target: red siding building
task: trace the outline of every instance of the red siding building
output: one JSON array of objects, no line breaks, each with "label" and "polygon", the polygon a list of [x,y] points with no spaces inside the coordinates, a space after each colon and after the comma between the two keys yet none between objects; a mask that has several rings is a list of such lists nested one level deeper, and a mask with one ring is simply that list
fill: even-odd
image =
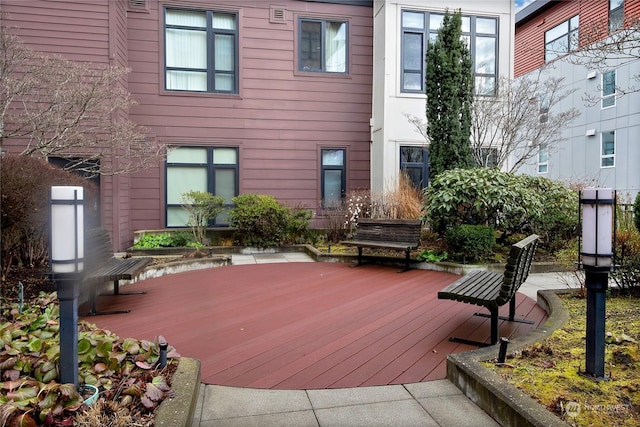
[{"label": "red siding building", "polygon": [[[126,84],[138,104],[128,113],[131,120],[150,129],[152,137],[172,148],[165,163],[135,174],[100,177],[102,224],[111,232],[116,251],[131,246],[134,231],[185,225],[178,197],[187,190],[204,190],[221,195],[229,202],[232,196],[245,193],[269,194],[286,204],[314,209],[314,226],[322,226],[322,201],[330,201],[352,190],[369,188],[369,160],[373,51],[373,22],[371,2],[359,0],[331,1],[284,0],[273,3],[251,0],[227,2],[168,0],[0,0],[4,27],[19,36],[31,48],[45,53],[60,54],[71,60],[127,66],[130,70]],[[22,147],[15,141],[5,141],[3,149],[19,153]]]}]

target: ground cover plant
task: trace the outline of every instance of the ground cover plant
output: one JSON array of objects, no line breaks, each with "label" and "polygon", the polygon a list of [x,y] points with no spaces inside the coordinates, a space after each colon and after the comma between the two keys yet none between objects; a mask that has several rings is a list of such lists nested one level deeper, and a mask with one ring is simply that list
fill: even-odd
[{"label": "ground cover plant", "polygon": [[640,426],[640,292],[633,295],[621,295],[616,293],[606,300],[606,334],[605,373],[608,378],[604,381],[597,381],[585,374],[586,299],[578,294],[563,295],[562,300],[571,315],[566,325],[541,342],[527,347],[508,358],[500,368],[492,362],[485,365],[546,407],[550,411],[571,424],[579,426]]},{"label": "ground cover plant", "polygon": [[[0,314],[0,370],[2,375],[0,385],[0,426],[61,426],[74,425],[75,419],[81,419],[89,408],[83,402],[85,397],[81,395],[74,385],[58,383],[60,350],[59,329],[59,307],[54,293],[43,293],[26,305],[2,299],[2,310]],[[79,321],[78,342],[79,385],[90,384],[98,387],[100,405],[112,408],[114,412],[135,421],[128,425],[145,426],[153,425],[153,415],[160,402],[172,394],[170,384],[179,354],[170,346],[167,355],[169,362],[164,366],[159,366],[160,353],[158,345],[153,342],[128,338],[122,339],[109,331],[100,329],[86,321]]]}]

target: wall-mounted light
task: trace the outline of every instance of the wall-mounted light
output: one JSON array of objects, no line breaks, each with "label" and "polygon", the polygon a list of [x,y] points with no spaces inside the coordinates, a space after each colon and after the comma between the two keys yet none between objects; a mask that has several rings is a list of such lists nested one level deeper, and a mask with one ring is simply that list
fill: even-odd
[{"label": "wall-mounted light", "polygon": [[594,128],[590,129],[587,129],[585,133],[585,136],[589,137],[590,136],[595,136],[596,132],[596,129]]},{"label": "wall-mounted light", "polygon": [[597,72],[595,71],[591,71],[587,73],[587,79],[593,79],[597,76]]}]

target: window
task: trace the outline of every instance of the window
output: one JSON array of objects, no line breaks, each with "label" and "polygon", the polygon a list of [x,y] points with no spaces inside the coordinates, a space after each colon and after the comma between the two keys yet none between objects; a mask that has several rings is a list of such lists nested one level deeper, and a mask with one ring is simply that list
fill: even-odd
[{"label": "window", "polygon": [[615,167],[615,131],[609,131],[607,132],[603,132],[601,136],[601,167]]},{"label": "window", "polygon": [[542,94],[544,95],[539,96],[539,123],[544,124],[544,123],[548,123],[549,119],[549,98],[547,94]]},{"label": "window", "polygon": [[579,16],[577,15],[545,32],[545,61],[548,62],[554,59],[578,48],[578,38]]},{"label": "window", "polygon": [[428,186],[428,174],[429,158],[428,151],[422,147],[408,146],[402,146],[400,149],[400,170],[406,173],[410,180],[416,188],[423,190],[422,189]]},{"label": "window", "polygon": [[226,12],[200,11],[172,9],[165,9],[165,89],[173,91],[186,91],[220,93],[238,93],[238,34],[237,14]]},{"label": "window", "polygon": [[477,148],[476,151],[477,159],[476,159],[479,167],[493,167],[498,166],[498,152],[497,148]]},{"label": "window", "polygon": [[299,24],[299,71],[312,72],[335,73],[347,73],[348,26],[346,21],[328,21],[312,19],[300,19]]},{"label": "window", "polygon": [[609,0],[609,31],[610,33],[614,32],[623,28],[624,22],[624,0]]},{"label": "window", "polygon": [[[428,41],[434,41],[444,18],[443,14],[436,13],[404,10],[402,14],[401,69],[401,91],[407,93],[424,93],[425,67],[425,58]],[[467,42],[474,63],[475,85],[476,94],[492,96],[496,93],[498,37],[498,20],[494,18],[470,16],[462,16],[462,27],[463,37]]]},{"label": "window", "polygon": [[546,147],[539,147],[538,156],[538,173],[547,173],[548,171],[548,148]]},{"label": "window", "polygon": [[[181,194],[190,191],[205,191],[223,197],[227,207],[232,207],[232,198],[238,194],[238,149],[233,147],[179,147],[167,153],[166,168],[166,227],[177,227],[186,226],[187,220],[187,214],[181,205]],[[215,223],[224,222],[225,212],[216,219]]]},{"label": "window", "polygon": [[322,202],[324,207],[335,207],[340,206],[346,193],[346,188],[345,149],[321,149],[321,180]]},{"label": "window", "polygon": [[604,73],[602,76],[602,108],[606,108],[610,107],[615,106],[616,102],[616,74],[615,70]]}]

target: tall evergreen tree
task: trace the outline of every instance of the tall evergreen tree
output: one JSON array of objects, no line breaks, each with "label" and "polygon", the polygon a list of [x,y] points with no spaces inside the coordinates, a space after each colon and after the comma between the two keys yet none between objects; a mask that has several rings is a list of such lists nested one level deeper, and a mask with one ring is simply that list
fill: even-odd
[{"label": "tall evergreen tree", "polygon": [[443,171],[456,168],[470,168],[475,166],[470,143],[471,121],[471,107],[473,100],[473,66],[469,49],[462,37],[462,19],[460,10],[452,14],[447,11],[436,40],[428,45],[426,59],[426,107],[427,131],[430,143],[430,177],[432,178]]}]

